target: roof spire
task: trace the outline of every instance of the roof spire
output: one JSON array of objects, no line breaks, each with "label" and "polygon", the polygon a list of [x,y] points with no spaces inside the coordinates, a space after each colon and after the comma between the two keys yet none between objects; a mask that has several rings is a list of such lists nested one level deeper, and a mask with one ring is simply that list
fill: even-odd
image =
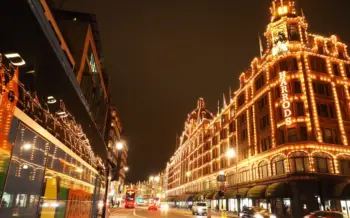
[{"label": "roof spire", "polygon": [[263,57],[263,53],[264,49],[263,47],[261,38],[259,33],[258,32],[259,43],[260,55],[261,59]]},{"label": "roof spire", "polygon": [[225,94],[223,92],[223,106],[224,108],[228,106],[227,105]]},{"label": "roof spire", "polygon": [[304,19],[305,17],[302,7],[301,9],[301,14]]},{"label": "roof spire", "polygon": [[232,90],[230,85],[229,90],[229,99],[231,103],[231,99],[233,98],[232,94]]},{"label": "roof spire", "polygon": [[220,112],[220,100],[218,100],[217,107],[217,114],[221,113]]}]

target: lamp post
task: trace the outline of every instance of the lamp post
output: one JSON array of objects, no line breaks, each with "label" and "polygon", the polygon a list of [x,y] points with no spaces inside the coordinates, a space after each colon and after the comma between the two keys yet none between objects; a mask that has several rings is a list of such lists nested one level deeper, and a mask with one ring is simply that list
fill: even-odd
[{"label": "lamp post", "polygon": [[124,146],[122,142],[117,142],[116,145],[117,150],[122,150]]},{"label": "lamp post", "polygon": [[231,148],[226,152],[226,156],[229,160],[230,159],[236,158],[236,176],[237,174],[236,188],[237,196],[236,194],[237,204],[237,212],[239,216],[240,210],[240,196],[238,192],[239,188],[238,190],[238,160],[236,152],[233,148]]}]

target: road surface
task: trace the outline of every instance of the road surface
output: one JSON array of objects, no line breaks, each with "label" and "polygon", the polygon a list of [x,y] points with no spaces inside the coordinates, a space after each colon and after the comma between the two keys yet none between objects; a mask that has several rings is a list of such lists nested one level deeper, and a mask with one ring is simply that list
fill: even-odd
[{"label": "road surface", "polygon": [[[167,211],[157,210],[159,211],[148,211],[147,208],[142,207],[138,207],[135,209],[125,209],[123,208],[111,209],[110,217],[108,218],[154,218],[158,217],[175,218],[190,218],[188,217],[197,218],[206,218],[206,216],[195,216],[190,213],[192,212],[188,210],[170,209]],[[212,216],[212,218],[217,218],[217,216]]]}]

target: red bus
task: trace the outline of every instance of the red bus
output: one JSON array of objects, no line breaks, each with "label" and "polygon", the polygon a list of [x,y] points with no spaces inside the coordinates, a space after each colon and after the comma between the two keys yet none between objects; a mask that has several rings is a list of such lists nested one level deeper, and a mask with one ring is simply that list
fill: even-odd
[{"label": "red bus", "polygon": [[136,191],[133,189],[128,189],[126,192],[125,201],[125,205],[124,203],[125,208],[135,208],[136,195]]}]

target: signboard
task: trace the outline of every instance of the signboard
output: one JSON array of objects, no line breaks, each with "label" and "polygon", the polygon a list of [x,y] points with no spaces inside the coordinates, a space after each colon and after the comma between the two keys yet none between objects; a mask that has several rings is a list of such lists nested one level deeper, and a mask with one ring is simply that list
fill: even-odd
[{"label": "signboard", "polygon": [[289,99],[288,82],[287,84],[286,77],[286,72],[284,71],[282,72],[280,72],[280,77],[281,81],[280,85],[282,97],[282,106],[283,112],[286,122],[286,124],[287,126],[292,124],[292,120],[291,116],[292,114],[291,107],[291,103]]}]

